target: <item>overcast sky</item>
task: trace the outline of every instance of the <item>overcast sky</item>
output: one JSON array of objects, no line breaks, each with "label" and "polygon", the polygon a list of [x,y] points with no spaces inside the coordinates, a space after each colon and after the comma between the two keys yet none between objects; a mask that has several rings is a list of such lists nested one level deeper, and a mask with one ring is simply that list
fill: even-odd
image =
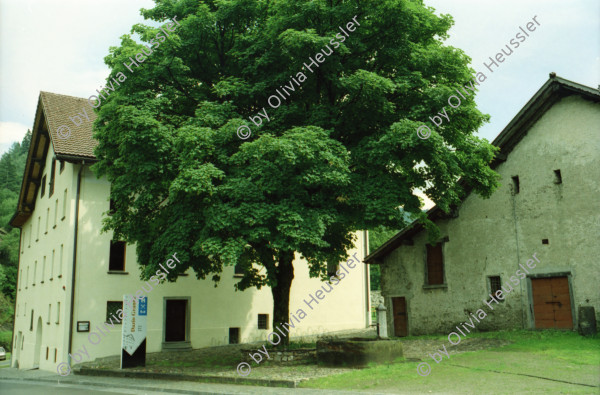
[{"label": "overcast sky", "polygon": [[[487,79],[480,87],[476,99],[479,108],[483,113],[491,114],[491,122],[478,131],[482,136],[492,141],[546,80],[551,71],[564,78],[596,88],[600,82],[600,0],[510,0],[494,1],[472,0],[425,0],[426,4],[436,9],[436,13],[453,15],[454,21],[447,44],[461,49],[472,58],[472,68],[485,73]],[[110,47],[120,44],[119,36],[130,32],[131,26],[144,21],[139,12],[139,8],[153,8],[152,0],[0,0],[0,155],[8,149],[13,142],[20,141],[28,128],[32,128],[39,92],[45,91],[88,98],[104,82],[110,71],[103,61]],[[491,73],[483,64],[501,50],[535,16],[540,25],[512,54]]]}]

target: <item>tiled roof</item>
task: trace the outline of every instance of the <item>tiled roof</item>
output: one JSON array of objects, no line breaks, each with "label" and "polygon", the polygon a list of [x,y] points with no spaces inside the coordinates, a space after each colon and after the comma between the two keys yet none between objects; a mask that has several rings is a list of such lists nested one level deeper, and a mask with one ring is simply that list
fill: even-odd
[{"label": "tiled roof", "polygon": [[[40,92],[40,98],[43,112],[47,123],[52,144],[57,155],[61,154],[82,157],[95,158],[93,151],[98,143],[92,136],[93,132],[93,123],[97,117],[91,106],[86,99],[47,92]],[[58,130],[63,125],[69,128],[70,133],[67,138],[63,138],[68,134],[67,129]],[[70,118],[80,125],[78,127]]]}]

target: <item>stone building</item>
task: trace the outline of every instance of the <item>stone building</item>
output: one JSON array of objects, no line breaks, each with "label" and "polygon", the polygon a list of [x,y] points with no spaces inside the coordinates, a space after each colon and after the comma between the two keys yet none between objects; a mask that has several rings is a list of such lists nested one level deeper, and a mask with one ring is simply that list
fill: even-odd
[{"label": "stone building", "polygon": [[552,73],[549,79],[512,120],[492,143],[501,149],[491,166],[501,175],[501,187],[487,200],[472,193],[466,196],[460,205],[447,215],[435,206],[427,214],[441,229],[441,237],[434,246],[429,244],[427,232],[415,222],[397,234],[365,259],[368,264],[380,264],[382,293],[387,309],[388,334],[398,336],[452,332],[460,324],[471,320],[480,308],[488,315],[479,321],[472,321],[478,330],[513,328],[553,328],[578,329],[578,307],[593,306],[597,321],[600,317],[600,242],[600,94],[598,90],[563,79]]},{"label": "stone building", "polygon": [[[85,360],[120,354],[122,324],[114,318],[122,307],[124,294],[134,294],[143,289],[142,297],[148,295],[147,337],[146,352],[195,348],[241,342],[264,341],[272,330],[273,301],[269,287],[235,292],[234,285],[240,276],[232,266],[225,267],[218,287],[210,280],[197,280],[191,270],[175,282],[155,284],[140,281],[140,271],[134,246],[112,239],[112,232],[101,233],[102,219],[109,210],[110,183],[104,178],[98,179],[89,166],[96,161],[93,151],[97,143],[92,136],[92,122],[97,118],[84,99],[42,92],[39,98],[17,211],[11,220],[12,225],[21,229],[17,292],[16,299],[12,366],[24,369],[37,368],[53,371],[62,363],[76,363],[78,358],[68,358],[85,346],[89,355]],[[295,275],[290,294],[290,314],[298,315],[299,308],[307,315],[290,330],[291,336],[311,335],[334,331],[369,327],[370,318],[368,268],[360,264],[323,300],[309,309],[305,303],[324,284],[318,278],[310,278],[307,264],[297,255],[294,265]],[[368,248],[366,232],[358,232],[354,248],[348,252],[362,261]],[[163,265],[176,264],[169,255]],[[102,342],[94,345],[98,340],[92,333],[99,333]]]}]

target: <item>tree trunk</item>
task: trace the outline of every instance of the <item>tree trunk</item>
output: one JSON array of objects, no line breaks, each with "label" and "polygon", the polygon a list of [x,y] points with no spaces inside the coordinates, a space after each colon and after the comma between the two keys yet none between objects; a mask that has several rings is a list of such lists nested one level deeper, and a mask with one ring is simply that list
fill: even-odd
[{"label": "tree trunk", "polygon": [[[289,335],[282,323],[289,323],[289,299],[291,286],[294,275],[293,261],[294,259],[294,251],[290,252],[285,252],[280,255],[278,265],[275,270],[276,274],[277,285],[271,287],[273,299],[273,326],[272,331],[279,335],[281,342],[277,344],[278,348],[286,348],[289,344]],[[273,344],[278,342],[278,337],[274,335],[268,338]],[[279,332],[276,328],[280,328]],[[282,332],[285,336],[281,334]]]}]

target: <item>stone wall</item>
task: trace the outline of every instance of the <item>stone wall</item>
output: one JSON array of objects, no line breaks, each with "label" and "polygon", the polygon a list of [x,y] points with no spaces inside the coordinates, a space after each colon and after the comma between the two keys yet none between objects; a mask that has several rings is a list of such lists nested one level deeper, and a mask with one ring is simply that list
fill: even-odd
[{"label": "stone wall", "polygon": [[[598,320],[600,313],[600,296],[597,285],[600,281],[600,245],[594,236],[600,234],[600,213],[596,210],[600,188],[600,135],[597,130],[600,119],[600,104],[585,100],[576,95],[560,99],[532,126],[508,155],[507,160],[494,169],[501,175],[501,185],[488,200],[472,193],[462,202],[456,218],[437,221],[442,237],[449,237],[443,246],[445,285],[436,287],[425,287],[425,278],[427,234],[423,231],[413,237],[414,245],[401,245],[385,257],[381,269],[382,292],[386,301],[389,334],[394,335],[392,297],[406,297],[409,335],[440,333],[445,334],[455,330],[455,326],[469,320],[470,314],[482,308],[488,315],[477,324],[475,330],[488,330],[534,327],[530,278],[522,279],[499,305],[493,304],[493,312],[485,304],[490,292],[488,276],[500,276],[502,285],[510,284],[509,278],[536,253],[539,261],[529,276],[537,276],[569,273],[571,284],[572,312],[576,329],[578,306],[594,306]],[[519,177],[519,192],[515,193],[512,177]],[[561,170],[562,182],[556,183],[555,170]]]}]

